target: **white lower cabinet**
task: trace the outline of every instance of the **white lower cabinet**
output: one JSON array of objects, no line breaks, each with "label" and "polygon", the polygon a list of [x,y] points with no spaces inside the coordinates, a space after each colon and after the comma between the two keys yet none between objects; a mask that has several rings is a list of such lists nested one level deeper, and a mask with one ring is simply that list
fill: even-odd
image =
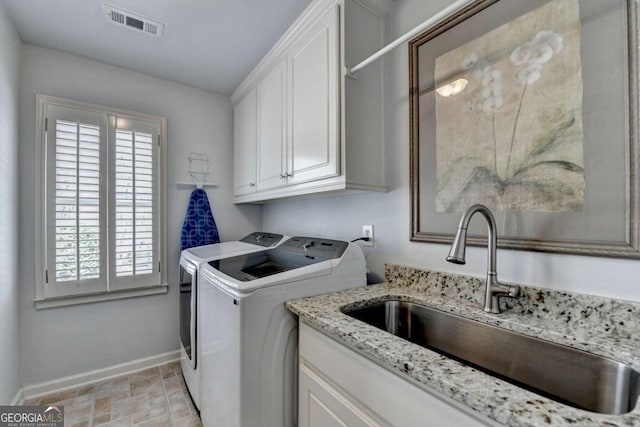
[{"label": "white lower cabinet", "polygon": [[338,427],[342,426],[359,427],[370,427],[383,425],[368,415],[352,401],[325,381],[306,365],[300,363],[299,380],[299,427]]},{"label": "white lower cabinet", "polygon": [[475,413],[445,396],[430,392],[393,373],[302,322],[299,333],[299,395],[298,427],[350,426],[449,427],[466,427],[497,426],[498,424]]}]

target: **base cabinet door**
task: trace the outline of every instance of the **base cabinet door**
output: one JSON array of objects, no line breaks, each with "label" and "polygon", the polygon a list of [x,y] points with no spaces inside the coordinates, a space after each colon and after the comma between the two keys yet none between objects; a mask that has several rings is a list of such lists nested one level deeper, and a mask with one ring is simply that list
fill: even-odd
[{"label": "base cabinet door", "polygon": [[318,375],[302,363],[299,372],[299,408],[298,427],[372,427],[381,425],[365,413],[353,402],[346,396],[326,382]]},{"label": "base cabinet door", "polygon": [[299,427],[330,426],[441,427],[495,427],[500,424],[435,391],[429,392],[350,349],[302,322],[299,331]]}]

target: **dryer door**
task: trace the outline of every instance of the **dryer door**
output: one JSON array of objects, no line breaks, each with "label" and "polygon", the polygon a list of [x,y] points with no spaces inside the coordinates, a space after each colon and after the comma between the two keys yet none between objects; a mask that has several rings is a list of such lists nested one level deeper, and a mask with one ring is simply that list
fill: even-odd
[{"label": "dryer door", "polygon": [[180,327],[180,337],[182,346],[189,360],[190,364],[194,370],[197,364],[196,355],[196,334],[197,288],[196,284],[197,276],[197,269],[185,268],[180,264],[180,301],[179,305]]}]

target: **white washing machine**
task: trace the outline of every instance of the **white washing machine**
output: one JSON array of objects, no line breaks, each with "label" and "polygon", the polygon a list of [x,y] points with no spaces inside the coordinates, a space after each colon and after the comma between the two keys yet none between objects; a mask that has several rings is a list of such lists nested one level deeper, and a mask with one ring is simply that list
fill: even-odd
[{"label": "white washing machine", "polygon": [[199,338],[200,334],[199,321],[200,315],[198,291],[199,273],[200,266],[206,261],[259,251],[276,246],[285,240],[284,235],[268,233],[256,232],[246,236],[241,240],[208,245],[190,248],[182,251],[180,259],[180,323],[181,365],[184,378],[195,405],[200,408],[200,353]]},{"label": "white washing machine", "polygon": [[201,266],[201,304],[202,308],[201,349],[202,362],[201,417],[204,427],[294,427],[297,423],[297,317],[285,309],[286,300],[362,286],[366,285],[366,264],[361,248],[355,244],[333,240],[304,237],[293,237],[273,249],[207,262]]}]

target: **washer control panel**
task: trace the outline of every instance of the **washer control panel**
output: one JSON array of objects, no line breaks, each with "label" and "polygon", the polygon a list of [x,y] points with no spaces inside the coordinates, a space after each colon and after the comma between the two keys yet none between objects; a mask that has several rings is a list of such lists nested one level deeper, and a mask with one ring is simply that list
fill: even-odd
[{"label": "washer control panel", "polygon": [[308,257],[317,257],[327,259],[333,259],[341,257],[349,244],[348,242],[335,240],[312,237],[297,236],[289,239],[282,244],[280,248],[296,253],[303,254]]},{"label": "washer control panel", "polygon": [[246,236],[239,241],[243,242],[258,245],[265,247],[272,247],[278,244],[282,239],[284,235],[278,234],[269,233],[261,232],[255,232]]}]

